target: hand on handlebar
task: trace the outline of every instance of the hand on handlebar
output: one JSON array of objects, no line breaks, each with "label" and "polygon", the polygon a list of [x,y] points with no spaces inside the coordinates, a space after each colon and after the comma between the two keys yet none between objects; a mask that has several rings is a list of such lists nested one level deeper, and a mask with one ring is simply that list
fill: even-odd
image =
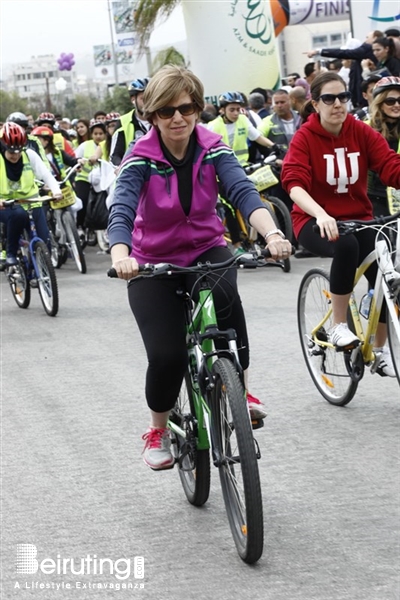
[{"label": "hand on handlebar", "polygon": [[335,241],[338,239],[339,235],[337,224],[334,218],[326,214],[322,216],[316,218],[316,223],[319,228],[321,237],[324,238],[326,237],[329,241]]},{"label": "hand on handlebar", "polygon": [[280,260],[289,258],[292,253],[292,245],[290,241],[282,238],[280,235],[275,235],[268,238],[267,248],[270,252],[272,258],[276,260]]},{"label": "hand on handlebar", "polygon": [[282,146],[278,144],[274,144],[270,149],[271,152],[275,154],[277,158],[283,158],[284,156],[286,151],[285,150]]},{"label": "hand on handlebar", "polygon": [[112,265],[116,272],[118,277],[122,279],[129,280],[137,276],[139,272],[139,266],[135,258],[132,258],[128,256],[117,260]]}]

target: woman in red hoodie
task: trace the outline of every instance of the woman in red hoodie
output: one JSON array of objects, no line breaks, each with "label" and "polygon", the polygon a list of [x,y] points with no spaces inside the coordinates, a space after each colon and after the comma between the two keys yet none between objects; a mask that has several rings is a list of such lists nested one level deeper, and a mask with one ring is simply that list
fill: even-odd
[{"label": "woman in red hoodie", "polygon": [[[382,182],[396,188],[400,188],[400,155],[389,148],[385,139],[365,123],[348,114],[347,105],[350,97],[343,79],[335,73],[327,72],[317,76],[311,85],[311,99],[304,107],[303,117],[307,119],[294,136],[283,164],[282,182],[294,203],[292,213],[294,232],[300,244],[315,255],[332,257],[330,283],[334,324],[330,332],[330,340],[335,346],[342,347],[353,344],[359,340],[348,328],[346,322],[347,309],[356,270],[366,256],[374,249],[375,233],[371,228],[349,235],[339,237],[336,220],[368,220],[373,218],[372,206],[367,194],[367,179],[368,169],[377,172]],[[385,346],[387,331],[385,320],[387,311],[382,310],[375,342],[375,348],[383,351],[378,371],[384,375],[395,376],[389,349]],[[375,263],[365,272],[369,283],[373,288],[377,267]],[[314,233],[313,226],[316,222],[322,234]]]}]

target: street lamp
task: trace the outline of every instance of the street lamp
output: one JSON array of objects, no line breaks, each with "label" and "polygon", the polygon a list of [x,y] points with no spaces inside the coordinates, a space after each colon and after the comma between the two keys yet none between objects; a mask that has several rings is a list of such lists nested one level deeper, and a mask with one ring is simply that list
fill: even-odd
[{"label": "street lamp", "polygon": [[63,113],[64,111],[64,105],[62,92],[66,91],[67,86],[67,82],[63,77],[59,77],[56,81],[55,83],[55,87],[58,93],[58,101],[62,110]]}]

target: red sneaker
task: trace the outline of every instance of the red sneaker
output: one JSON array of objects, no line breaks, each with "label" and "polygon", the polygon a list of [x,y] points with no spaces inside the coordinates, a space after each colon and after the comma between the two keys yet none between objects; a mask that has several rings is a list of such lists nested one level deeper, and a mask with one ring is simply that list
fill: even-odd
[{"label": "red sneaker", "polygon": [[155,470],[169,469],[173,467],[175,460],[171,452],[171,442],[168,428],[154,428],[150,427],[142,437],[145,442],[145,446],[142,453],[144,462],[152,469]]},{"label": "red sneaker", "polygon": [[247,401],[250,413],[250,416],[252,420],[264,419],[267,415],[265,407],[261,401],[257,398],[253,396],[248,392],[246,392]]}]

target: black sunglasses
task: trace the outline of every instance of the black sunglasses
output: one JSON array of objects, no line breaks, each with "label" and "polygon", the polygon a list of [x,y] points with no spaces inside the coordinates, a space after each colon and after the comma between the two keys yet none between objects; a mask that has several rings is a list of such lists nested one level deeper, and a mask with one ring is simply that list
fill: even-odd
[{"label": "black sunglasses", "polygon": [[388,97],[382,102],[386,105],[389,106],[394,106],[397,102],[400,106],[400,97]]},{"label": "black sunglasses", "polygon": [[333,105],[338,98],[340,102],[344,104],[348,102],[351,98],[351,93],[346,91],[338,94],[337,95],[333,94],[322,94],[322,95],[318,97],[317,101],[320,100],[325,104],[328,105]]},{"label": "black sunglasses", "polygon": [[162,119],[168,119],[173,118],[177,109],[182,116],[189,116],[195,113],[198,104],[194,103],[189,103],[183,104],[179,106],[173,107],[175,106],[167,106],[156,110],[156,114]]}]

